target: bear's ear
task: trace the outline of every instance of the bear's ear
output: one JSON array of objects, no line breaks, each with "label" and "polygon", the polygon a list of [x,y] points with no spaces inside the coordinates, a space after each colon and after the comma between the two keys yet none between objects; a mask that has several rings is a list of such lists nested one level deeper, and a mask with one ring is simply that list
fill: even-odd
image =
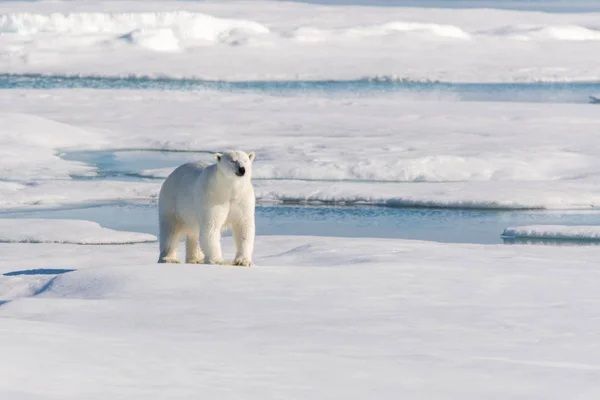
[{"label": "bear's ear", "polygon": [[250,161],[253,161],[255,157],[255,152],[251,152],[248,154]]},{"label": "bear's ear", "polygon": [[218,162],[221,161],[222,155],[221,153],[217,153],[216,152],[215,157]]}]

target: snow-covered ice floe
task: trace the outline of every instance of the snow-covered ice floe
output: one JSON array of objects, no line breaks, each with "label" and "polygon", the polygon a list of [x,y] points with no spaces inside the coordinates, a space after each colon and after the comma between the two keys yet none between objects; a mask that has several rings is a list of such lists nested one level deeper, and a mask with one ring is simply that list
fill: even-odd
[{"label": "snow-covered ice floe", "polygon": [[[598,248],[560,248],[517,246],[452,245],[399,240],[264,236],[257,239],[256,268],[192,265],[156,265],[157,244],[122,246],[81,246],[58,244],[1,244],[0,273],[47,268],[78,269],[58,275],[0,275],[0,339],[2,350],[0,396],[4,399],[46,399],[49,392],[60,399],[142,398],[147,399],[192,398],[200,393],[208,398],[287,399],[347,399],[421,397],[433,400],[455,398],[469,400],[537,397],[552,400],[571,398],[594,399],[600,396],[598,330]],[[226,240],[224,250],[227,257],[233,254],[232,240]]]},{"label": "snow-covered ice floe", "polygon": [[[213,161],[212,153],[229,147],[257,151],[254,175],[258,201],[298,203],[308,202],[435,207],[515,209],[534,208],[592,208],[600,204],[600,148],[596,139],[600,118],[595,106],[558,104],[460,103],[449,101],[421,101],[394,95],[360,96],[285,96],[212,92],[160,92],[80,90],[27,91],[27,90],[0,91],[0,108],[13,111],[0,114],[3,162],[0,166],[0,209],[51,207],[112,201],[155,201],[162,180],[94,180],[99,167],[61,157],[68,150],[144,149],[197,151],[198,160]],[[140,176],[165,177],[172,168],[149,170],[141,167],[130,171]],[[119,152],[109,156],[118,159]]]},{"label": "snow-covered ice floe", "polygon": [[383,78],[463,82],[568,81],[591,81],[600,79],[600,70],[595,55],[600,52],[599,13],[549,13],[483,9],[451,9],[322,5],[267,1],[189,2],[85,1],[73,6],[72,2],[0,2],[0,71],[14,73],[41,73],[106,76],[161,76],[226,80],[335,79]]},{"label": "snow-covered ice floe", "polygon": [[57,219],[0,219],[0,243],[54,243],[99,245],[118,244],[129,244],[156,241],[156,237],[152,235],[143,233],[118,231],[102,227],[95,222],[79,220]]},{"label": "snow-covered ice floe", "polygon": [[572,226],[550,225],[533,225],[531,226],[510,227],[504,230],[501,237],[508,239],[542,239],[565,240],[590,241],[600,241],[600,227],[596,226]]}]

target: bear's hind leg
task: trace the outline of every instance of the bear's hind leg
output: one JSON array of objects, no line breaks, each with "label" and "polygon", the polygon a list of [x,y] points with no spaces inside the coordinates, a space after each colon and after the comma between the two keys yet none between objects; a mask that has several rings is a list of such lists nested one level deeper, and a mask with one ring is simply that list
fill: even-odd
[{"label": "bear's hind leg", "polygon": [[159,225],[159,243],[160,253],[158,263],[180,263],[177,259],[177,250],[178,242],[182,232],[182,225],[176,218],[169,216],[168,217],[160,216]]},{"label": "bear's hind leg", "polygon": [[204,262],[204,255],[200,248],[199,239],[199,231],[194,231],[196,232],[191,232],[187,234],[186,246],[186,263],[195,264],[199,264]]}]

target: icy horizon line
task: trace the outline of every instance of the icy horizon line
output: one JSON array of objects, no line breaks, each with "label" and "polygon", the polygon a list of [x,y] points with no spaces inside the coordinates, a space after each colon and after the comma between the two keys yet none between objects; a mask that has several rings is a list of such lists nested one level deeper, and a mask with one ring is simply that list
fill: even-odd
[{"label": "icy horizon line", "polygon": [[0,72],[0,79],[36,79],[73,80],[80,79],[84,80],[117,82],[122,81],[145,82],[167,82],[210,84],[230,84],[234,85],[253,84],[344,84],[361,83],[388,84],[403,84],[451,86],[480,86],[511,85],[518,86],[522,85],[541,84],[555,85],[566,84],[570,85],[575,84],[581,85],[600,84],[600,77],[593,79],[586,77],[582,79],[571,79],[567,78],[559,79],[537,78],[490,81],[461,81],[420,78],[398,75],[379,75],[365,76],[349,79],[321,78],[274,79],[267,78],[257,79],[221,79],[205,78],[195,75],[185,76],[160,73],[154,74],[135,73],[111,74],[63,73],[48,72],[24,73]]}]

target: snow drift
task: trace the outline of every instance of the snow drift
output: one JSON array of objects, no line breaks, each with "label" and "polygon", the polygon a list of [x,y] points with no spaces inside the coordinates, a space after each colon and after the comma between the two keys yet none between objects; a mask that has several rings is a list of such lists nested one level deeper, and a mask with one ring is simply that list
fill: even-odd
[{"label": "snow drift", "polygon": [[600,40],[600,30],[576,25],[559,25],[537,26],[508,25],[507,26],[494,29],[484,33],[490,36],[504,37],[512,39],[523,40],[540,40],[573,41],[579,41]]},{"label": "snow drift", "polygon": [[263,25],[253,21],[220,18],[205,14],[182,11],[166,12],[113,13],[93,12],[79,12],[40,14],[34,13],[12,13],[0,15],[0,33],[8,34],[30,35],[40,33],[55,33],[75,35],[96,33],[123,34],[139,29],[171,29],[178,37],[207,40],[216,40],[227,36],[236,30],[249,33],[266,33],[270,31]]}]

